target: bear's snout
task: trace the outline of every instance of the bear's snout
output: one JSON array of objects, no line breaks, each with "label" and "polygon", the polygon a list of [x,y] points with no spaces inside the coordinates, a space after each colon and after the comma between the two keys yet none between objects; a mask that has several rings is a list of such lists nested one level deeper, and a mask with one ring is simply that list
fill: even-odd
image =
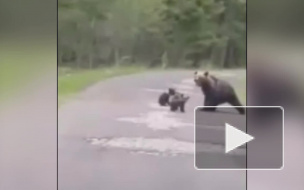
[{"label": "bear's snout", "polygon": [[194,84],[195,82],[196,86],[201,86],[200,83],[200,81],[198,79],[194,79]]}]

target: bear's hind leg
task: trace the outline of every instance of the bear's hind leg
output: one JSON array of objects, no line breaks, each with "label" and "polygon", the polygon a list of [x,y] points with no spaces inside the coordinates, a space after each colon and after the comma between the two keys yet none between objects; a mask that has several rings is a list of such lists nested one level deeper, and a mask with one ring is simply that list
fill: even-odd
[{"label": "bear's hind leg", "polygon": [[180,111],[183,112],[185,112],[185,103],[181,103],[180,107]]},{"label": "bear's hind leg", "polygon": [[239,113],[243,115],[244,113],[245,115],[245,111],[244,107],[239,107],[242,106],[242,105],[239,100],[235,95],[231,100],[230,100],[227,102],[233,106],[236,106],[236,108],[235,108]]}]

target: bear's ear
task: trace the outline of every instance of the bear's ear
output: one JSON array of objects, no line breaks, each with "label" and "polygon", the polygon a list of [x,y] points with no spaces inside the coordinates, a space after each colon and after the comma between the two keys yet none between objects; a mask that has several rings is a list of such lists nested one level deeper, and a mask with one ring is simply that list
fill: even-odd
[{"label": "bear's ear", "polygon": [[196,71],[195,70],[194,75],[197,75],[198,73],[198,71]]},{"label": "bear's ear", "polygon": [[204,74],[205,78],[206,77],[209,75],[209,71],[206,71]]}]

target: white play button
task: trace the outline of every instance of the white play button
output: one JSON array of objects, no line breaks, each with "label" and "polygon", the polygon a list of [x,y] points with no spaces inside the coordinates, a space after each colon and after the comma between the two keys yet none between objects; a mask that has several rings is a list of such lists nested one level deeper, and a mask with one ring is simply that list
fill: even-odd
[{"label": "white play button", "polygon": [[225,153],[227,153],[244,144],[254,139],[254,137],[249,135],[238,129],[232,126],[227,123],[225,125]]}]

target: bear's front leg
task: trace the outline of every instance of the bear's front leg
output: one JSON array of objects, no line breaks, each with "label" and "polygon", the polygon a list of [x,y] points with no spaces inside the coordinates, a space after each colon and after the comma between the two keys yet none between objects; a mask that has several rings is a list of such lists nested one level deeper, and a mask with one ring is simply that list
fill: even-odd
[{"label": "bear's front leg", "polygon": [[204,111],[216,111],[216,107],[218,104],[211,98],[205,97],[204,106],[211,106],[209,107],[205,107],[200,110]]}]

